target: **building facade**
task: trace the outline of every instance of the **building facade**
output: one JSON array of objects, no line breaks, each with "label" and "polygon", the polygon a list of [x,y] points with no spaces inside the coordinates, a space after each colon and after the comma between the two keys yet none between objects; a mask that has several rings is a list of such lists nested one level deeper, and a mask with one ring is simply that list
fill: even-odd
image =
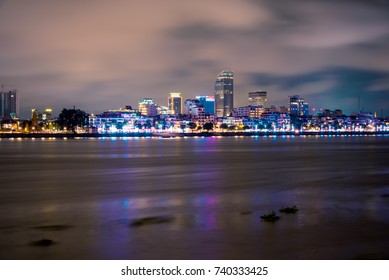
[{"label": "building facade", "polygon": [[200,101],[199,102],[204,108],[206,114],[215,114],[215,96],[196,96],[196,99]]},{"label": "building facade", "polygon": [[263,112],[264,114],[264,108],[261,106],[252,106],[248,105],[250,106],[238,107],[233,109],[232,114],[233,117],[243,117],[256,118],[260,118],[262,114]]},{"label": "building facade", "polygon": [[217,117],[223,117],[228,116],[231,114],[233,107],[233,85],[234,73],[231,71],[222,71],[218,76],[215,85],[215,113]]},{"label": "building facade", "polygon": [[289,96],[289,114],[297,116],[308,116],[309,114],[309,106],[307,102],[306,103],[302,97],[301,99],[299,95],[295,95],[293,96]]},{"label": "building facade", "polygon": [[168,109],[170,114],[182,114],[182,100],[181,93],[173,93],[175,92],[171,93],[168,99]]},{"label": "building facade", "polygon": [[19,116],[18,94],[16,89],[14,89],[7,92],[0,92],[0,117],[3,117],[7,115],[14,116]]},{"label": "building facade", "polygon": [[141,114],[141,115],[150,117],[157,116],[158,112],[158,107],[154,102],[152,98],[143,98],[139,101],[138,105],[138,109]]},{"label": "building facade", "polygon": [[264,108],[266,107],[267,103],[267,92],[265,91],[256,91],[254,92],[249,92],[248,97],[250,107],[251,106],[261,106]]},{"label": "building facade", "polygon": [[199,100],[195,99],[187,99],[184,103],[184,107],[183,114],[188,115],[193,115],[193,112],[196,110],[194,109],[200,106],[200,104]]}]

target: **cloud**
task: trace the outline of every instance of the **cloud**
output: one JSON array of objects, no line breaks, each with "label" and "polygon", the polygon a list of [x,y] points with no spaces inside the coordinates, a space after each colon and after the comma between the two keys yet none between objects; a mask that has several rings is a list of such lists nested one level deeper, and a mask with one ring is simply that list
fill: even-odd
[{"label": "cloud", "polygon": [[284,34],[288,44],[303,48],[324,48],[343,47],[359,43],[376,40],[389,34],[389,30],[384,26],[389,24],[388,14],[377,6],[366,5],[366,3],[350,2],[344,2],[340,1],[333,3],[324,1],[319,3],[315,2],[310,2],[295,6],[295,10],[300,14],[304,21],[294,27],[290,33]]},{"label": "cloud", "polygon": [[[286,104],[288,96],[298,94],[313,106],[334,109],[339,108],[348,113],[358,110],[358,100],[362,99],[362,106],[365,110],[372,111],[376,111],[381,108],[389,108],[389,100],[385,97],[385,93],[381,91],[374,92],[374,90],[378,90],[377,85],[381,85],[387,82],[389,72],[372,71],[366,70],[347,68],[327,68],[318,71],[295,75],[283,76],[253,73],[247,77],[249,82],[254,85],[259,85],[263,89],[270,89],[268,93],[268,99],[277,103]],[[276,94],[275,99],[272,94]]]},{"label": "cloud", "polygon": [[326,1],[316,0],[307,1],[301,0],[296,0],[292,2],[284,0],[276,1],[257,1],[253,0],[261,10],[265,8],[272,17],[271,26],[265,26],[266,30],[272,27],[274,34],[283,36],[286,44],[295,44],[301,47],[323,47],[340,46],[373,40],[379,37],[387,35],[389,31],[385,27],[389,20],[387,16],[388,1],[363,1],[348,0],[338,1],[330,0]]},{"label": "cloud", "polygon": [[376,80],[375,82],[370,85],[368,89],[371,91],[384,91],[389,92],[389,76],[386,77],[381,79]]}]

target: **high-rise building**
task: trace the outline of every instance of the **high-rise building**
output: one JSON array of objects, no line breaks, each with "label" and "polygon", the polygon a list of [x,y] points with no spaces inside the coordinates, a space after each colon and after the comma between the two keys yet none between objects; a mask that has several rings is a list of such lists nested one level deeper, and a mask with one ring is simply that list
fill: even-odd
[{"label": "high-rise building", "polygon": [[228,116],[231,114],[233,107],[233,81],[234,73],[231,71],[222,71],[218,76],[215,85],[215,112],[217,117],[223,117]]},{"label": "high-rise building", "polygon": [[140,106],[138,108],[141,115],[152,117],[157,115],[158,113],[158,107],[154,102],[152,98],[143,98],[139,101],[138,105]]},{"label": "high-rise building", "polygon": [[201,105],[200,104],[199,100],[195,99],[187,99],[184,103],[183,113],[186,115],[193,115],[192,112],[193,109]]},{"label": "high-rise building", "polygon": [[196,96],[196,99],[199,100],[200,105],[204,106],[205,114],[210,114],[214,115],[215,113],[215,96]]},{"label": "high-rise building", "polygon": [[257,91],[253,92],[249,92],[248,97],[249,95],[249,105],[252,106],[261,106],[264,108],[266,107],[267,101],[267,92],[265,91]]},{"label": "high-rise building", "polygon": [[19,108],[17,91],[18,90],[14,89],[7,92],[0,92],[0,116],[3,117],[7,115],[14,116],[18,116],[19,114]]},{"label": "high-rise building", "polygon": [[173,93],[175,92],[171,93],[168,99],[168,110],[169,110],[171,114],[182,114],[182,100],[181,93]]},{"label": "high-rise building", "polygon": [[302,97],[301,99],[299,95],[295,95],[293,96],[289,96],[289,114],[299,116],[308,116],[309,114],[309,106],[307,102],[306,103]]}]

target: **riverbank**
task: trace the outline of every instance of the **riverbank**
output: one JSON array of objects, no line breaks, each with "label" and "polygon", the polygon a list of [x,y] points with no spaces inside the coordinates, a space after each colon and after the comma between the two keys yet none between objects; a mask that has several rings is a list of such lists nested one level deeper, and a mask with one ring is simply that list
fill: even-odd
[{"label": "riverbank", "polygon": [[373,132],[297,132],[299,133],[293,132],[204,132],[182,133],[158,132],[149,132],[151,133],[144,132],[122,133],[0,133],[0,138],[91,138],[114,137],[156,137],[163,138],[186,137],[220,137],[243,136],[300,136],[298,135],[307,136],[364,136],[389,135],[389,131],[377,131]]}]

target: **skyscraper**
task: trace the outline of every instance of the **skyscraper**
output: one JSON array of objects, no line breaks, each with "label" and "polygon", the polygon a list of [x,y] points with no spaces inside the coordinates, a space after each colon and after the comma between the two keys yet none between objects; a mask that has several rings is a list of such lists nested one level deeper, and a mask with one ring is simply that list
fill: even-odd
[{"label": "skyscraper", "polygon": [[253,92],[249,92],[249,105],[254,106],[261,106],[264,108],[266,107],[267,99],[267,92],[265,91],[257,91]]},{"label": "skyscraper", "polygon": [[168,108],[171,114],[182,114],[182,100],[181,93],[170,93],[170,95],[168,99]]},{"label": "skyscraper", "polygon": [[18,90],[14,89],[7,92],[0,92],[0,117],[4,117],[6,115],[14,115],[18,116],[19,114],[19,107],[18,100],[17,91]]},{"label": "skyscraper", "polygon": [[222,71],[218,76],[215,85],[215,112],[217,117],[223,117],[228,116],[231,114],[233,107],[233,79],[234,73],[231,71]]}]

